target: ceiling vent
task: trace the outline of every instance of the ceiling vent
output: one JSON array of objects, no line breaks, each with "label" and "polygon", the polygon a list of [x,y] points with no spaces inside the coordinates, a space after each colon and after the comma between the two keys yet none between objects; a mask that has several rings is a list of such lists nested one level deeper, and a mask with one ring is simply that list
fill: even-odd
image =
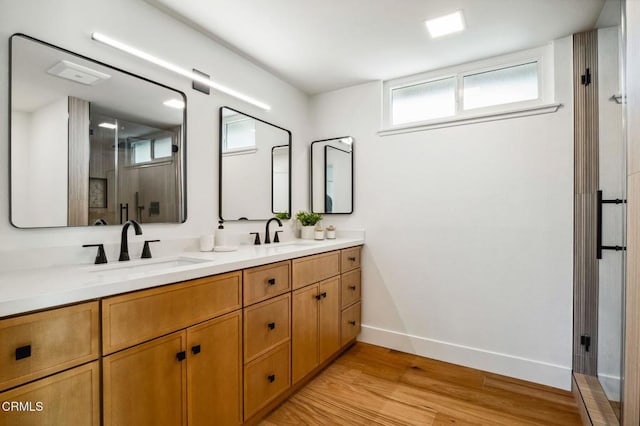
[{"label": "ceiling vent", "polygon": [[48,70],[47,72],[52,75],[79,83],[88,86],[94,85],[104,80],[111,78],[111,76],[109,75],[95,70],[66,60],[62,60]]}]

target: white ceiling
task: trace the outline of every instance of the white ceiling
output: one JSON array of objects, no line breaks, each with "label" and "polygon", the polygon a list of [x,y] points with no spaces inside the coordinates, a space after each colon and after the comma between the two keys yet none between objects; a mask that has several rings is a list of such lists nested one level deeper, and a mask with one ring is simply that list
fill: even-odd
[{"label": "white ceiling", "polygon": [[[606,0],[299,0],[146,0],[154,5],[207,34],[306,92],[312,94],[338,89],[367,81],[394,78],[543,45],[554,39],[594,28]],[[463,10],[467,27],[464,32],[433,40],[429,38],[424,23],[426,19],[440,16],[456,10]]]}]

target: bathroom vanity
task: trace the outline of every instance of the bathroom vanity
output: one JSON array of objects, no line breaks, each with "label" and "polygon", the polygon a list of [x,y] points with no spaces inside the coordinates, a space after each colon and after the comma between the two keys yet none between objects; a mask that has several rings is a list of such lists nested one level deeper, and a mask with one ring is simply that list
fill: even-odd
[{"label": "bathroom vanity", "polygon": [[[9,288],[26,288],[19,300],[12,300],[11,291],[0,299],[0,401],[30,405],[31,410],[4,412],[2,424],[38,425],[211,424],[255,423],[294,392],[354,342],[360,330],[360,267],[361,239],[340,239],[332,241],[264,247],[244,246],[237,253],[189,253],[193,262],[173,260],[165,269],[154,269],[154,263],[133,262],[125,271],[120,265],[49,268],[11,273]],[[44,287],[56,279],[67,282]],[[38,286],[39,277],[45,285]]]}]

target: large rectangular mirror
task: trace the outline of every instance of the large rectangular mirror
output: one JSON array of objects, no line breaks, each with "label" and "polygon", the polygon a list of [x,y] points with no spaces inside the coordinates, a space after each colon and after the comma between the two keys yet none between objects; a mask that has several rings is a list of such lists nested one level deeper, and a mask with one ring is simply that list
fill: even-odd
[{"label": "large rectangular mirror", "polygon": [[291,209],[291,160],[290,156],[291,142],[291,132],[285,129],[228,107],[221,107],[220,112],[220,205],[219,217],[224,221],[245,220],[265,220],[276,215],[289,217]]},{"label": "large rectangular mirror", "polygon": [[181,92],[52,45],[21,34],[14,34],[10,41],[10,124],[10,155],[11,223],[18,228],[30,228],[121,224],[130,218],[143,223],[181,223],[186,219],[185,185],[185,134],[186,96]]},{"label": "large rectangular mirror", "polygon": [[351,214],[353,210],[353,159],[354,139],[350,137],[342,137],[311,142],[311,209],[313,213],[332,214]]}]

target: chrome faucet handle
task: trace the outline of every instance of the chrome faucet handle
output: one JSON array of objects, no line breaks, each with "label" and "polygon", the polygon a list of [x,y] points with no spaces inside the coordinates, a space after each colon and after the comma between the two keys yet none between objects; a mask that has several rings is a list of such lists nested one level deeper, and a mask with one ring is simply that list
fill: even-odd
[{"label": "chrome faucet handle", "polygon": [[108,262],[104,248],[103,244],[86,244],[81,247],[97,247],[98,249],[97,254],[95,260],[95,264],[104,264],[108,263]]},{"label": "chrome faucet handle", "polygon": [[141,255],[141,259],[153,258],[150,249],[149,243],[156,242],[161,242],[159,241],[161,240],[158,239],[154,240],[146,240],[144,243],[143,249]]}]

